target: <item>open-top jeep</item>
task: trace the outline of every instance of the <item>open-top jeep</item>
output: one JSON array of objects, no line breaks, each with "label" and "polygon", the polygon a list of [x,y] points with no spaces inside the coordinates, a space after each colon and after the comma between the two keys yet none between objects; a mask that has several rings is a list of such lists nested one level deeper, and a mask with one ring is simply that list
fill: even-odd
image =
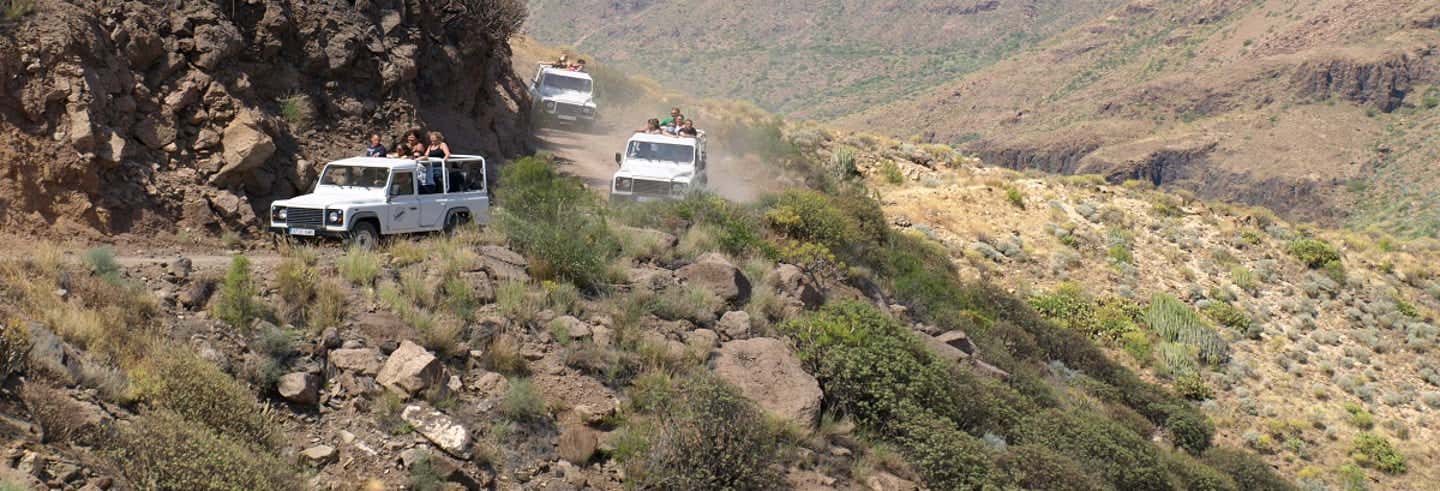
[{"label": "open-top jeep", "polygon": [[615,154],[615,161],[621,167],[612,177],[611,201],[648,201],[678,198],[693,190],[705,188],[708,180],[706,168],[706,139],[703,131],[693,137],[638,133],[632,136],[626,144],[626,152]]},{"label": "open-top jeep", "polygon": [[272,203],[270,210],[270,227],[273,232],[296,237],[320,237],[344,239],[359,247],[373,247],[383,235],[452,230],[469,222],[488,223],[490,199],[486,185],[486,162],[482,156],[452,155],[448,161],[425,159],[416,160],[366,157],[347,158],[326,165],[312,193]]},{"label": "open-top jeep", "polygon": [[541,64],[529,88],[530,94],[534,104],[532,111],[536,123],[556,122],[577,124],[587,128],[593,125],[598,116],[597,106],[594,99],[594,83],[590,74]]}]

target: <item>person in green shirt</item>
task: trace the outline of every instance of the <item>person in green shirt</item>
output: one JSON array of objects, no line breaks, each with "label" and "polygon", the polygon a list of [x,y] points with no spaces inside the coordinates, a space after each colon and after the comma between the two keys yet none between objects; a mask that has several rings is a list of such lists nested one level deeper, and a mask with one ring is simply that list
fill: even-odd
[{"label": "person in green shirt", "polygon": [[670,128],[671,133],[682,124],[685,119],[679,107],[673,107],[670,113],[670,116],[661,120],[659,124],[663,127]]}]

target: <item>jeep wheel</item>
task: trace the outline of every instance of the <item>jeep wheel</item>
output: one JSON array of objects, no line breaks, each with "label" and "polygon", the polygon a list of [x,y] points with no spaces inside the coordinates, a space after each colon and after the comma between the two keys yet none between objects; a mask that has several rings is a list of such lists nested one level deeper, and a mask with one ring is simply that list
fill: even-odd
[{"label": "jeep wheel", "polygon": [[373,249],[379,244],[380,236],[376,226],[371,222],[358,222],[352,228],[348,235],[347,243],[350,247],[354,247],[365,250]]},{"label": "jeep wheel", "polygon": [[446,235],[452,235],[469,222],[468,216],[461,212],[452,212],[447,215],[443,230]]}]

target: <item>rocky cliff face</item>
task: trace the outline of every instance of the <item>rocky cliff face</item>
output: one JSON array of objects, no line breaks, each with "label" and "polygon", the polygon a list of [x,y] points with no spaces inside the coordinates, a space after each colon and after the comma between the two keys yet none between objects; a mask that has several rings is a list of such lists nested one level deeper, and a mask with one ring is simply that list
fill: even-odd
[{"label": "rocky cliff face", "polygon": [[0,37],[0,226],[11,230],[134,233],[180,226],[193,229],[253,229],[270,201],[306,190],[325,161],[358,153],[365,135],[375,131],[390,140],[411,127],[443,130],[456,151],[502,156],[525,151],[524,87],[509,68],[508,38],[525,18],[519,2],[483,0],[428,2],[385,0],[351,2],[274,0],[179,2],[41,0],[32,14],[0,27],[11,34]]}]

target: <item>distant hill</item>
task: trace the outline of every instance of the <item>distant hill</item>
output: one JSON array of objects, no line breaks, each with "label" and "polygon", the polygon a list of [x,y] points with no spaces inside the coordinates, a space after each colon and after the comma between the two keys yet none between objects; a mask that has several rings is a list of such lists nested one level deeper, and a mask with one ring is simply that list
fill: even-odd
[{"label": "distant hill", "polygon": [[1090,20],[1031,49],[902,102],[878,106],[840,120],[845,126],[962,145],[993,164],[1066,173],[1103,173],[1113,180],[1138,179],[1191,189],[1208,198],[1265,205],[1295,218],[1378,228],[1397,234],[1433,236],[1440,228],[1439,193],[1432,169],[1437,159],[1435,128],[1440,122],[1440,55],[1440,4],[1411,0],[1301,0],[1252,2],[1218,1],[1195,2],[1137,1]]},{"label": "distant hill", "polygon": [[620,67],[639,71],[677,89],[702,96],[750,100],[781,114],[825,120],[892,102],[986,66],[1125,2],[1117,0],[1050,0],[1046,1],[946,0],[823,1],[819,0],[703,0],[683,2],[658,2],[647,0],[530,0],[531,19],[526,28],[535,38],[553,45],[571,45]]}]

